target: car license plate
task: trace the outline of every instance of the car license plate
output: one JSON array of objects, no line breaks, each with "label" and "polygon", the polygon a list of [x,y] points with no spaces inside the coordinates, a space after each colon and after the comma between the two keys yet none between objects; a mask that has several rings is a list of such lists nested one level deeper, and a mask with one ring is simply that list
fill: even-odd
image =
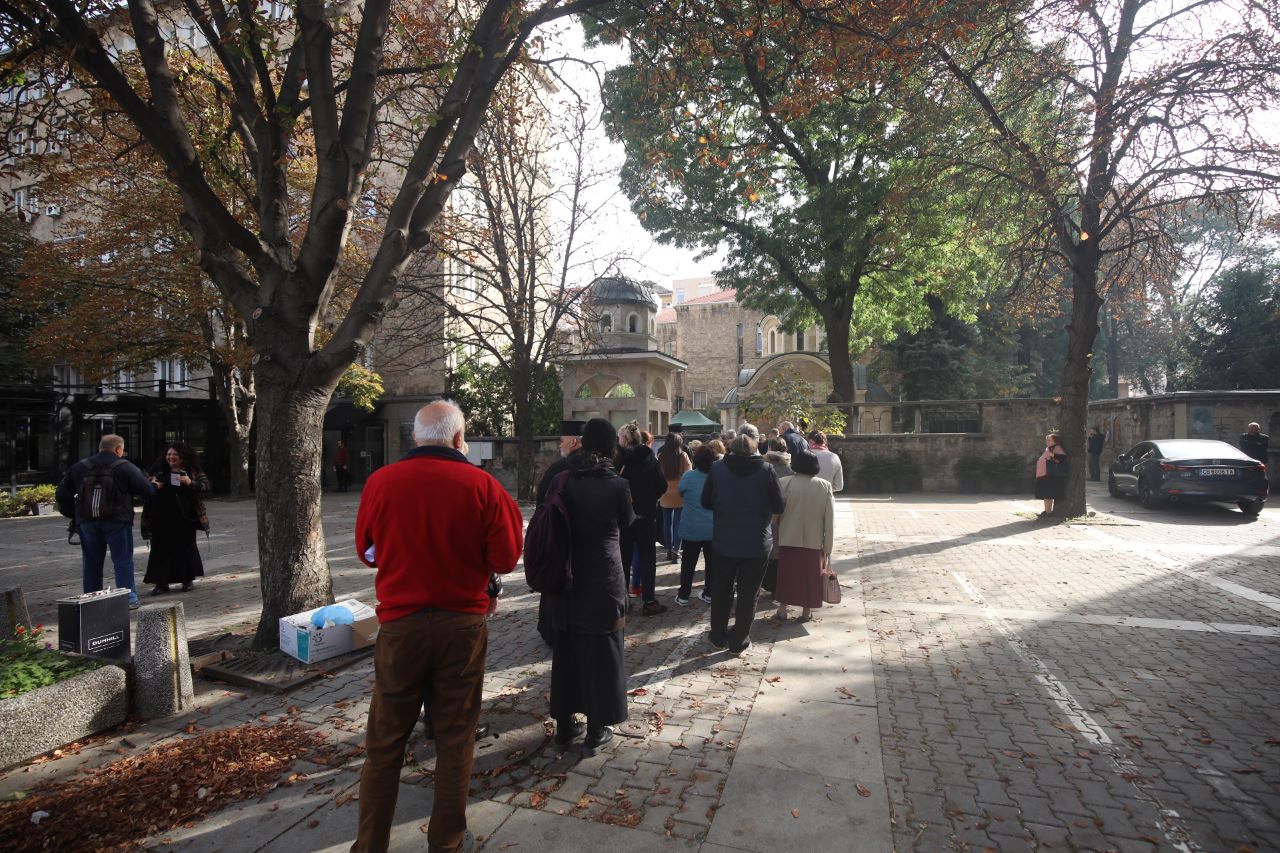
[{"label": "car license plate", "polygon": [[1203,468],[1199,470],[1200,476],[1235,476],[1236,472],[1236,468]]}]

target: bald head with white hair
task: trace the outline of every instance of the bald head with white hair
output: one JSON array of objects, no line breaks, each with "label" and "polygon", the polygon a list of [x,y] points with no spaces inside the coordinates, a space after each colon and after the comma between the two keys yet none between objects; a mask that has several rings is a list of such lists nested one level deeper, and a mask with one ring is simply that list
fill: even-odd
[{"label": "bald head with white hair", "polygon": [[433,402],[421,408],[415,417],[414,426],[414,438],[417,446],[440,446],[453,448],[465,454],[467,450],[465,439],[465,416],[457,404],[450,400],[442,399]]}]

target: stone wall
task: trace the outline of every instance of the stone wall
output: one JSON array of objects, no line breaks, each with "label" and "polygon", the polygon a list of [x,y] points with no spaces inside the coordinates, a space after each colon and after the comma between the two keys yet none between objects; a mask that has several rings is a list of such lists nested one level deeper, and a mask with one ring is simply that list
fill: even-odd
[{"label": "stone wall", "polygon": [[1109,436],[1103,458],[1104,464],[1117,454],[1144,440],[1163,438],[1198,438],[1217,439],[1235,445],[1249,422],[1258,422],[1264,432],[1272,436],[1268,472],[1273,485],[1280,479],[1280,411],[1280,390],[1248,390],[1244,391],[1197,391],[1099,401],[1089,404],[1089,423],[1099,426]]},{"label": "stone wall", "polygon": [[[467,439],[470,450],[469,459],[491,474],[514,496],[517,489],[517,440],[513,438],[472,437]],[[535,483],[552,463],[560,458],[559,449],[559,436],[541,436],[536,438],[537,446],[534,465]]]},{"label": "stone wall", "polygon": [[739,370],[737,339],[737,326],[741,323],[743,327],[744,367],[755,367],[764,360],[755,356],[756,326],[764,318],[761,313],[744,309],[735,302],[723,302],[676,306],[677,316],[674,356],[687,363],[689,368],[676,379],[676,395],[683,398],[685,410],[696,408],[695,392],[706,393],[706,405],[713,406],[719,403],[727,392],[737,385]]}]

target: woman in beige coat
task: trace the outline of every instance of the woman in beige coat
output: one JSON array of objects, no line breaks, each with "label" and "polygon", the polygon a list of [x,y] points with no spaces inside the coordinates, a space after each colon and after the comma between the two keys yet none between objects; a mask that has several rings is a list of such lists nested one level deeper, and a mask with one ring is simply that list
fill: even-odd
[{"label": "woman in beige coat", "polygon": [[834,543],[834,501],[831,483],[818,477],[819,466],[816,454],[805,452],[792,455],[791,464],[794,475],[780,481],[786,508],[780,519],[778,529],[778,569],[774,598],[780,606],[775,617],[785,621],[788,605],[801,606],[802,612],[799,621],[809,621],[812,609],[823,605],[823,569],[832,552]]}]

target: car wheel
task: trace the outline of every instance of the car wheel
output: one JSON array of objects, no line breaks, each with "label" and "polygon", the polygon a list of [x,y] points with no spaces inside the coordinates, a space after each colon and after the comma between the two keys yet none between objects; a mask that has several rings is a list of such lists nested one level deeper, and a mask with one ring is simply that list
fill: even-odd
[{"label": "car wheel", "polygon": [[1237,502],[1240,509],[1243,513],[1249,516],[1258,516],[1263,508],[1266,501],[1260,499],[1251,501],[1243,500]]},{"label": "car wheel", "polygon": [[1109,494],[1113,497],[1119,498],[1124,496],[1124,494],[1120,489],[1113,474],[1109,474],[1108,479],[1107,486]]},{"label": "car wheel", "polygon": [[1162,502],[1152,491],[1148,483],[1145,479],[1139,481],[1138,490],[1139,501],[1144,508],[1151,509],[1158,508]]}]

